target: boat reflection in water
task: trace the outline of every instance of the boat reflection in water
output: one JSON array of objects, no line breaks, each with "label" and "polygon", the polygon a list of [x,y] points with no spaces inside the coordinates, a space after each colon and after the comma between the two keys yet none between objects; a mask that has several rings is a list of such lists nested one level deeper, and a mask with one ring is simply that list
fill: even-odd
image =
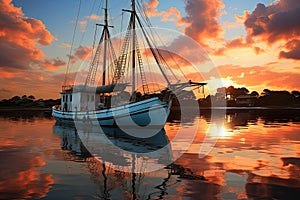
[{"label": "boat reflection in water", "polygon": [[[127,134],[122,130],[118,128],[106,128],[100,131],[99,127],[86,127],[82,129],[77,129],[73,126],[59,125],[57,122],[53,129],[56,134],[60,135],[62,142],[61,146],[65,150],[69,150],[72,154],[75,161],[82,161],[86,162],[91,178],[97,187],[96,192],[97,196],[102,199],[108,199],[112,197],[120,197],[120,199],[142,199],[151,198],[151,196],[157,196],[162,197],[166,194],[166,185],[172,174],[179,174],[184,175],[181,168],[172,164],[171,147],[164,129],[160,130],[154,135],[148,138],[135,138]],[[169,169],[173,169],[171,175],[170,170],[165,170],[167,165]],[[172,180],[176,183],[178,179]],[[118,137],[113,136],[118,135]]]}]

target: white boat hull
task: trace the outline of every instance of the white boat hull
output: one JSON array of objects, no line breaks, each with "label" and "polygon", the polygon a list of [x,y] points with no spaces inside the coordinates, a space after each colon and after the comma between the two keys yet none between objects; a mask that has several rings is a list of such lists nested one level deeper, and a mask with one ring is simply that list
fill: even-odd
[{"label": "white boat hull", "polygon": [[52,110],[52,114],[56,119],[57,121],[62,122],[81,123],[94,125],[107,126],[113,127],[114,126],[136,126],[134,125],[143,126],[161,126],[163,127],[166,122],[168,115],[169,115],[170,105],[169,103],[163,102],[156,97],[141,101],[112,108],[92,111],[68,111],[68,112],[60,110],[54,109]]}]

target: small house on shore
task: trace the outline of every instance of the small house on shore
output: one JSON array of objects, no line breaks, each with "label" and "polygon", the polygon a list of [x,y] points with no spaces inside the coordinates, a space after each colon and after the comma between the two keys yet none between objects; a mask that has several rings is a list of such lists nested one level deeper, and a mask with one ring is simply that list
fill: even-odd
[{"label": "small house on shore", "polygon": [[257,102],[258,98],[256,96],[250,95],[241,95],[237,97],[236,98],[236,104],[240,106],[254,106]]}]

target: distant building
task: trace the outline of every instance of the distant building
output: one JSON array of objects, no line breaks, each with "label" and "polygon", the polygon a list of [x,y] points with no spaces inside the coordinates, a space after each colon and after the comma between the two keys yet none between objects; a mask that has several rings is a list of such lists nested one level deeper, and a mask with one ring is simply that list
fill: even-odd
[{"label": "distant building", "polygon": [[252,95],[241,95],[237,97],[236,100],[236,104],[242,106],[254,106],[257,102],[257,97]]}]

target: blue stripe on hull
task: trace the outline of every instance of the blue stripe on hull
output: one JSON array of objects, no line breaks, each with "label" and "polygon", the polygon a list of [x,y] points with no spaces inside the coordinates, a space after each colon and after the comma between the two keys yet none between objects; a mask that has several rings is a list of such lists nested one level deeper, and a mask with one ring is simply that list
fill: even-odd
[{"label": "blue stripe on hull", "polygon": [[[147,100],[114,108],[104,110],[88,112],[65,112],[54,110],[52,114],[58,122],[67,123],[75,123],[73,122],[93,125],[110,126],[127,126],[133,122],[140,126],[145,126],[149,125],[154,126],[163,126],[166,122],[169,111],[169,104],[162,102],[157,98],[153,98]],[[149,114],[149,110],[151,113],[152,122],[149,115]]]}]

